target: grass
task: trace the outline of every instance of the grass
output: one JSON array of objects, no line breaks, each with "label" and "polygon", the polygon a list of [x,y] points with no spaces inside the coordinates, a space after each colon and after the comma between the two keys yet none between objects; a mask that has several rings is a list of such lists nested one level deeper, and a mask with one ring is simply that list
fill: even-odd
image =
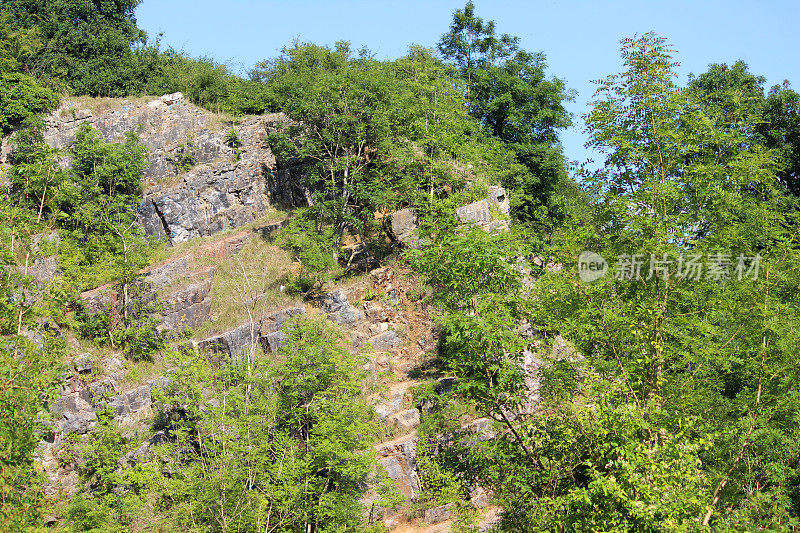
[{"label": "grass", "polygon": [[70,102],[74,104],[71,108],[63,107],[60,112],[60,117],[65,117],[71,115],[73,108],[76,112],[81,110],[88,109],[96,116],[112,110],[118,109],[125,105],[134,106],[142,105],[159,97],[147,96],[119,98],[80,96],[64,98],[63,104]]},{"label": "grass", "polygon": [[209,245],[239,233],[251,231],[255,228],[277,222],[286,219],[287,213],[269,207],[261,216],[246,224],[235,228],[230,228],[224,231],[208,236],[197,237],[181,243],[171,246],[166,242],[160,243],[152,253],[151,258],[150,265],[155,266],[181,256],[196,252]]},{"label": "grass", "polygon": [[211,291],[212,314],[215,318],[194,331],[199,338],[229,330],[248,321],[248,310],[257,320],[264,314],[283,307],[302,304],[302,299],[280,290],[281,283],[291,271],[293,262],[289,254],[280,248],[267,243],[263,239],[253,238],[236,256],[221,258],[203,258],[199,262],[216,267]]},{"label": "grass", "polygon": [[[162,353],[156,353],[151,361],[142,360],[140,361],[134,361],[127,359],[125,364],[127,371],[124,377],[117,382],[118,393],[122,393],[127,392],[147,383],[150,380],[166,375],[170,369],[174,366],[174,362],[171,357]],[[169,352],[169,348],[165,352]]]},{"label": "grass", "polygon": [[[61,107],[60,117],[66,117],[75,112],[86,109],[90,110],[94,116],[100,115],[109,111],[119,109],[124,106],[141,106],[161,97],[163,95],[142,95],[144,96],[117,98],[84,96],[74,96],[63,98],[63,104],[72,103],[73,107]],[[224,111],[214,111],[202,108],[209,115],[205,127],[211,131],[217,131],[233,127],[251,118],[256,115],[246,115],[236,116]],[[188,98],[184,98],[184,102],[189,102]]]}]

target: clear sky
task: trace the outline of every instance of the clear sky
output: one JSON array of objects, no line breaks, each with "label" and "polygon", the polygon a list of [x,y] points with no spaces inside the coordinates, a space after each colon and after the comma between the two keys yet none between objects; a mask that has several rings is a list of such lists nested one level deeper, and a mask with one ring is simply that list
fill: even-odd
[{"label": "clear sky", "polygon": [[[568,158],[581,161],[593,156],[584,147],[581,116],[593,94],[592,80],[620,71],[619,39],[652,30],[667,38],[676,50],[682,76],[704,73],[710,63],[732,63],[741,58],[750,66],[750,72],[766,77],[768,87],[788,79],[795,90],[800,90],[800,0],[764,1],[720,0],[640,1],[475,0],[477,16],[496,21],[498,32],[520,36],[523,49],[545,52],[549,75],[564,79],[579,95],[567,107],[574,115],[575,126],[561,136]],[[195,56],[209,56],[244,73],[259,60],[273,57],[294,38],[327,45],[346,39],[357,47],[366,46],[380,58],[389,59],[403,55],[411,43],[433,47],[449,25],[453,10],[463,7],[466,0],[393,1],[373,0],[317,1],[307,0],[262,1],[248,0],[143,0],[136,12],[139,25],[153,37],[163,31],[162,42]]]}]

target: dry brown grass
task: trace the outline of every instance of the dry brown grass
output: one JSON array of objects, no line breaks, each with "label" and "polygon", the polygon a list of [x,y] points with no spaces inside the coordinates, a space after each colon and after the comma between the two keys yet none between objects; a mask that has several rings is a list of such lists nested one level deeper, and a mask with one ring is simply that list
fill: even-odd
[{"label": "dry brown grass", "polygon": [[200,327],[196,332],[197,336],[201,337],[227,331],[249,321],[248,313],[257,321],[266,313],[284,307],[301,304],[302,300],[281,290],[281,283],[292,269],[292,259],[287,252],[258,238],[254,238],[236,255],[225,258],[201,259],[201,263],[212,265],[216,267],[211,291],[213,320]]},{"label": "dry brown grass", "polygon": [[147,96],[119,98],[80,96],[65,98],[64,104],[73,103],[72,107],[63,106],[59,114],[63,117],[71,113],[73,108],[76,111],[88,109],[96,116],[121,107],[126,105],[133,106],[142,105],[159,97]]},{"label": "dry brown grass", "polygon": [[[140,106],[157,99],[163,95],[146,95],[142,96],[118,98],[82,96],[74,96],[65,98],[59,114],[64,117],[75,111],[88,109],[96,116],[126,106]],[[214,111],[202,108],[209,116],[205,126],[211,131],[220,131],[229,129],[252,117],[253,115],[238,116],[222,111]],[[184,100],[189,103],[188,99]]]},{"label": "dry brown grass", "polygon": [[246,234],[251,233],[253,229],[283,220],[287,217],[286,213],[269,207],[262,215],[250,222],[244,225],[226,230],[209,236],[199,237],[171,246],[166,243],[160,244],[154,251],[151,256],[150,266],[154,266],[182,256],[202,251],[202,249],[212,245],[217,242],[234,236],[238,234]]},{"label": "dry brown grass", "polygon": [[127,359],[125,365],[127,371],[122,379],[117,382],[117,387],[118,393],[124,393],[136,388],[152,380],[166,375],[170,369],[174,368],[175,364],[174,358],[169,348],[161,352],[154,354],[153,361],[134,361]]}]

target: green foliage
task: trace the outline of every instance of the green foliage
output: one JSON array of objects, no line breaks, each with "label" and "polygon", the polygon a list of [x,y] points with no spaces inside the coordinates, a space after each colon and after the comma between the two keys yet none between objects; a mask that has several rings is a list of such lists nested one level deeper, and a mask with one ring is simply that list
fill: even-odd
[{"label": "green foliage", "polygon": [[410,204],[430,213],[440,200],[460,193],[465,187],[468,175],[457,159],[478,160],[474,150],[476,125],[466,114],[459,80],[428,50],[413,46],[407,56],[391,63],[376,61],[365,49],[353,54],[348,43],[341,42],[333,49],[297,43],[275,61],[259,64],[258,76],[268,85],[276,104],[297,122],[270,136],[271,147],[282,161],[304,164],[307,185],[312,192],[313,210],[320,221],[333,227],[340,242],[346,230],[368,238],[378,230],[375,214]]},{"label": "green foliage", "polygon": [[[138,201],[141,190],[141,176],[145,163],[146,150],[134,134],[127,134],[124,144],[104,143],[96,130],[84,125],[77,131],[70,169],[62,169],[59,163],[61,152],[46,145],[42,136],[40,123],[29,121],[15,136],[14,165],[9,173],[12,191],[16,194],[18,206],[29,213],[30,229],[40,231],[58,229],[62,238],[57,251],[65,282],[61,287],[63,304],[78,292],[112,280],[118,280],[121,299],[120,317],[113,320],[105,313],[90,317],[83,313],[75,325],[82,336],[104,343],[109,340],[123,347],[127,356],[133,359],[146,359],[165,345],[168,336],[158,331],[152,303],[145,301],[143,289],[137,279],[138,272],[146,263],[150,244],[142,235],[134,220],[133,207]],[[28,251],[25,262],[26,270],[30,255]]]},{"label": "green foliage", "polygon": [[141,175],[145,165],[146,149],[132,133],[127,134],[125,143],[103,143],[96,130],[85,124],[77,131],[75,143],[71,150],[72,162],[68,171],[59,166],[60,151],[47,146],[42,138],[41,123],[28,121],[25,128],[15,134],[14,166],[9,173],[12,188],[20,205],[36,213],[36,222],[59,230],[64,239],[60,248],[60,262],[67,280],[78,290],[92,288],[140,268],[147,262],[144,256],[147,245],[134,221],[132,207],[138,203],[141,190]]},{"label": "green foliage", "polygon": [[122,347],[126,357],[132,360],[151,360],[154,353],[164,349],[173,335],[167,330],[161,331],[159,325],[158,312],[163,310],[163,306],[157,300],[150,286],[142,280],[138,272],[124,272],[120,282],[123,299],[122,304],[123,308],[117,324],[113,324],[110,330],[113,341],[116,345]]},{"label": "green foliage", "polygon": [[225,137],[225,141],[226,145],[232,148],[238,148],[241,146],[242,142],[236,129],[232,128],[227,131]]},{"label": "green foliage", "polygon": [[542,217],[538,212],[541,207],[547,207],[559,183],[567,181],[565,162],[558,139],[558,131],[572,125],[563,103],[571,98],[562,79],[545,79],[545,59],[543,53],[531,53],[518,48],[519,38],[506,34],[496,35],[494,21],[486,22],[476,16],[474,3],[469,1],[462,10],[456,10],[449,31],[442,36],[438,47],[444,58],[457,67],[466,87],[466,97],[471,115],[476,118],[487,134],[498,138],[514,153],[525,169],[508,176],[502,183],[512,194],[512,206],[516,217],[523,221],[537,221]]},{"label": "green foliage", "polygon": [[10,13],[4,11],[0,13],[0,72],[6,73],[20,70],[20,66],[33,52],[39,43],[35,30],[22,31],[13,27],[13,20]]},{"label": "green foliage", "polygon": [[461,85],[452,68],[441,63],[430,50],[412,45],[407,56],[395,61],[393,67],[396,72],[399,95],[395,104],[405,113],[400,134],[409,140],[392,147],[389,151],[384,171],[398,180],[397,194],[399,202],[430,210],[435,202],[447,194],[453,194],[464,187],[464,176],[454,169],[453,160],[458,157],[466,158],[463,147],[473,142],[476,125],[467,115]]},{"label": "green foliage", "polygon": [[[505,510],[501,530],[516,530],[532,523],[540,530],[564,529],[570,531],[693,531],[698,529],[696,522],[702,510],[709,485],[708,475],[702,469],[699,454],[711,444],[692,436],[692,421],[684,421],[680,430],[659,433],[659,419],[663,414],[619,401],[619,385],[598,381],[583,391],[593,403],[589,409],[562,404],[520,424],[519,431],[534,452],[533,459],[524,455],[519,448],[497,443],[486,444],[488,457],[507,457],[508,471],[489,464],[485,474],[494,478],[500,491],[496,496]],[[527,502],[529,498],[536,498],[537,506]]]},{"label": "green foliage", "polygon": [[0,393],[0,411],[3,415],[0,419],[0,528],[7,530],[17,530],[37,522],[42,498],[42,480],[34,468],[32,455],[40,439],[41,421],[45,415],[47,403],[55,392],[55,371],[63,348],[49,338],[43,348],[39,349],[23,338],[4,331],[0,339],[0,374],[5,384]]},{"label": "green foliage", "polygon": [[159,327],[160,323],[158,313],[164,309],[154,295],[151,287],[141,279],[140,273],[125,271],[118,283],[117,289],[121,294],[120,308],[94,314],[89,313],[81,309],[73,326],[82,338],[91,340],[99,345],[111,344],[115,347],[123,350],[126,357],[134,361],[151,361],[154,354],[164,349],[174,335],[167,330],[162,331]]},{"label": "green foliage", "polygon": [[34,78],[18,72],[10,72],[2,71],[0,75],[0,132],[7,133],[16,125],[28,118],[44,112],[50,111],[58,105],[59,99],[58,95],[51,90],[40,85]]},{"label": "green foliage", "polygon": [[715,120],[718,127],[738,130],[750,142],[775,150],[779,165],[778,178],[782,185],[795,196],[800,195],[800,114],[800,97],[787,81],[780,85],[774,86],[765,94],[763,85],[765,81],[764,77],[751,74],[743,61],[738,61],[732,65],[712,64],[704,74],[690,77],[689,88],[701,104]]},{"label": "green foliage", "polygon": [[71,531],[75,532],[108,533],[123,531],[121,524],[114,518],[114,509],[103,502],[87,498],[86,496],[79,494],[70,500],[69,504],[66,510],[66,515],[72,527]]},{"label": "green foliage", "polygon": [[134,12],[139,0],[120,0],[96,3],[67,0],[36,0],[14,1],[5,0],[0,3],[3,12],[8,13],[8,22],[16,31],[35,32],[40,44],[20,62],[24,72],[67,86],[73,93],[101,96],[121,96],[142,91],[145,74],[151,69],[154,56],[153,49],[146,47],[146,36],[135,24]]},{"label": "green foliage", "polygon": [[233,149],[233,159],[237,162],[240,158],[242,152],[240,148],[242,144],[242,142],[236,129],[232,128],[226,133],[225,140],[226,145]]},{"label": "green foliage", "polygon": [[[278,155],[284,159],[298,158],[306,163],[307,183],[315,191],[314,208],[319,218],[333,225],[339,241],[347,227],[364,234],[371,213],[370,209],[383,195],[372,197],[371,159],[380,142],[388,140],[392,126],[389,114],[397,110],[389,101],[392,95],[392,76],[385,64],[372,59],[364,52],[352,58],[348,43],[338,43],[335,50],[296,43],[293,48],[284,49],[284,55],[273,63],[262,65],[281,104],[300,125],[289,128],[288,134],[299,138],[299,143],[275,145]],[[283,146],[292,151],[279,150]]]},{"label": "green foliage", "polygon": [[341,273],[341,268],[338,261],[338,250],[335,239],[334,229],[330,227],[320,227],[319,221],[315,219],[313,211],[307,210],[298,210],[288,226],[282,229],[277,237],[277,243],[292,253],[299,266],[298,272],[292,275],[287,282],[290,291],[305,294],[320,290],[326,281]]},{"label": "green foliage", "polygon": [[[601,80],[596,100],[586,118],[591,145],[607,153],[605,168],[583,178],[592,211],[569,210],[568,224],[547,240],[525,234],[494,237],[477,233],[438,233],[437,240],[410,256],[414,265],[429,280],[441,312],[440,354],[447,370],[458,378],[452,393],[495,422],[494,438],[479,440],[430,416],[422,425],[446,436],[423,461],[439,487],[490,486],[504,511],[500,530],[694,531],[706,524],[720,530],[797,528],[797,500],[796,421],[799,409],[794,358],[800,313],[793,288],[798,284],[798,250],[792,199],[785,196],[777,175],[781,168],[776,152],[752,143],[754,113],[725,99],[719,105],[699,102],[697,90],[677,87],[671,50],[662,38],[649,34],[622,42],[623,73]],[[613,261],[624,254],[644,253],[656,258],[693,253],[760,256],[762,272],[756,279],[704,276],[689,280],[657,275],[631,280],[609,275],[589,285],[575,279],[575,257],[588,248]],[[514,259],[552,257],[553,267],[539,269]],[[549,349],[559,334],[568,341],[567,348]],[[534,376],[523,370],[523,360],[540,368]],[[522,289],[522,270],[533,275]],[[569,354],[572,345],[585,361]]]},{"label": "green foliage", "polygon": [[794,196],[800,196],[800,94],[792,89],[787,81],[780,86],[773,86],[766,96],[763,108],[763,114],[764,120],[756,127],[766,139],[766,147],[778,150],[781,169],[778,175],[780,181]]},{"label": "green foliage", "polygon": [[175,156],[170,160],[175,167],[175,169],[179,174],[190,170],[197,164],[196,149],[193,140],[189,139],[186,143],[179,144],[175,151]]},{"label": "green foliage", "polygon": [[0,133],[6,134],[15,126],[39,114],[50,111],[58,105],[59,98],[57,94],[40,83],[33,77],[21,71],[21,66],[31,54],[33,50],[38,44],[35,31],[14,29],[10,14],[4,11],[0,15]]},{"label": "green foliage", "polygon": [[160,321],[151,315],[145,316],[130,317],[119,326],[112,330],[112,336],[116,345],[123,348],[125,356],[133,361],[146,360],[152,360],[153,354],[165,348],[170,336],[159,330]]},{"label": "green foliage", "polygon": [[[756,280],[741,280],[732,275],[719,279],[706,275],[690,280],[656,275],[639,281],[607,278],[589,285],[576,283],[572,267],[542,278],[533,291],[550,296],[535,299],[534,322],[568,336],[599,372],[615,375],[628,390],[614,410],[627,403],[654,419],[646,434],[685,435],[683,444],[713,442],[713,448],[674,448],[692,461],[700,461],[704,489],[681,504],[694,512],[693,520],[735,530],[747,520],[767,528],[789,523],[791,482],[796,463],[784,457],[794,447],[782,445],[776,454],[761,442],[792,442],[797,431],[784,423],[784,416],[795,417],[798,409],[794,387],[780,377],[791,366],[792,352],[784,342],[795,343],[796,334],[777,325],[797,322],[799,309],[785,290],[797,280],[796,235],[790,231],[791,202],[780,193],[775,154],[747,141],[753,115],[744,106],[729,106],[731,99],[698,106],[696,89],[685,91],[675,85],[671,52],[663,39],[650,34],[623,41],[624,73],[602,80],[593,109],[586,117],[591,144],[607,152],[606,169],[587,178],[596,207],[594,225],[586,231],[562,234],[563,257],[574,256],[588,247],[612,259],[624,254],[647,252],[655,256],[720,252],[762,257],[762,274]],[[771,512],[761,508],[766,493],[778,503]],[[668,529],[668,515],[647,518]],[[758,474],[747,470],[742,462],[761,465]],[[692,418],[691,431],[685,432],[687,416]],[[740,87],[758,87],[752,79]],[[688,512],[681,521],[690,527]]]},{"label": "green foliage", "polygon": [[170,48],[162,52],[154,73],[147,80],[147,94],[163,94],[181,92],[194,103],[214,111],[227,110],[235,111],[227,103],[234,77],[225,66],[217,63],[213,59],[204,57],[193,59]]},{"label": "green foliage", "polygon": [[182,465],[154,481],[163,508],[164,524],[176,527],[192,525],[213,531],[261,531],[275,527],[285,531],[361,531],[362,521],[359,501],[373,461],[369,452],[377,430],[370,407],[363,401],[358,366],[339,330],[323,319],[293,321],[288,325],[289,343],[276,354],[276,360],[253,359],[248,367],[234,363],[215,372],[201,359],[182,360],[158,405],[177,443],[163,449]]},{"label": "green foliage", "polygon": [[119,484],[118,463],[125,451],[126,442],[114,422],[114,409],[108,408],[98,412],[98,427],[91,434],[88,443],[83,451],[83,462],[81,466],[81,474],[88,482],[92,490],[100,495],[107,495]]},{"label": "green foliage", "polygon": [[[16,266],[14,254],[26,245],[27,235],[12,224],[23,223],[25,219],[5,198],[0,204],[0,217],[4,222],[0,227],[0,327],[0,379],[4,385],[0,389],[0,491],[0,530],[18,531],[38,524],[42,498],[42,480],[33,465],[33,454],[43,433],[42,423],[46,418],[47,407],[55,392],[56,377],[60,369],[60,363],[65,351],[63,342],[39,327],[34,320],[38,312],[34,297],[36,289]],[[41,346],[34,343],[20,333],[41,331]],[[31,297],[26,300],[16,296],[23,287]]]},{"label": "green foliage", "polygon": [[16,146],[13,158],[14,166],[9,173],[12,191],[17,194],[21,205],[35,213],[37,224],[52,217],[67,179],[66,173],[61,169],[58,159],[61,151],[49,147],[44,143],[41,122],[35,119],[27,119],[24,128],[13,136]]}]

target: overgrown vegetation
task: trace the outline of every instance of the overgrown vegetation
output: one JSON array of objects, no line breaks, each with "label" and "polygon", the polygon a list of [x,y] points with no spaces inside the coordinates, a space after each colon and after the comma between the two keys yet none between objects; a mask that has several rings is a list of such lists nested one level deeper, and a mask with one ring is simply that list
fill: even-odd
[{"label": "overgrown vegetation", "polygon": [[[721,530],[744,530],[754,524],[766,529],[791,530],[798,528],[796,478],[796,377],[797,319],[797,199],[786,195],[777,152],[751,144],[757,122],[734,118],[747,111],[734,107],[723,116],[721,108],[698,99],[697,84],[685,90],[674,83],[672,52],[664,39],[648,34],[621,43],[625,72],[601,80],[592,110],[585,116],[593,146],[608,154],[605,168],[584,178],[592,216],[579,212],[561,227],[550,244],[514,237],[457,232],[420,251],[414,262],[435,289],[434,298],[442,309],[443,354],[448,370],[459,377],[454,394],[494,420],[496,437],[476,445],[456,427],[452,444],[437,455],[461,484],[491,487],[504,511],[501,530],[693,531],[706,526]],[[591,284],[578,280],[576,264],[581,250],[591,250],[610,260],[611,273]],[[534,275],[527,290],[509,257],[548,258],[552,266]],[[543,388],[533,395],[523,362],[527,349],[544,361]],[[554,355],[546,347],[563,337],[575,346],[573,360]],[[710,270],[686,274],[688,257],[711,258]],[[761,262],[756,276],[750,261]]]},{"label": "overgrown vegetation", "polygon": [[[106,143],[86,124],[67,150],[46,145],[39,115],[56,107],[59,93],[116,96],[182,91],[196,104],[234,116],[283,110],[289,119],[265,139],[283,168],[299,169],[307,205],[295,210],[272,244],[253,239],[236,256],[214,261],[213,312],[219,319],[200,330],[208,334],[249,321],[251,340],[243,352],[209,362],[187,343],[160,366],[171,370],[158,388],[149,441],[118,425],[112,409],[100,409],[89,437],[69,439],[58,457],[64,467],[80,458],[81,490],[60,510],[74,531],[370,531],[361,500],[368,494],[389,509],[400,501],[374,467],[373,446],[382,432],[364,395],[364,362],[341,331],[327,320],[293,318],[284,324],[285,345],[268,355],[257,342],[268,310],[322,294],[350,272],[345,243],[373,261],[399,247],[389,229],[393,211],[410,207],[418,217],[417,246],[401,255],[428,285],[405,296],[436,309],[438,343],[425,376],[446,376],[448,385],[425,383],[415,390],[423,418],[415,439],[421,489],[411,507],[418,513],[449,504],[459,528],[475,524],[474,494],[489,495],[502,512],[497,531],[795,531],[800,529],[798,352],[800,264],[798,185],[798,95],[787,83],[767,90],[743,62],[715,66],[679,86],[674,53],[665,39],[650,33],[622,40],[623,71],[601,80],[585,121],[591,147],[606,156],[602,168],[569,178],[558,135],[572,123],[563,105],[571,96],[563,80],[547,75],[544,54],[522,50],[519,40],[478,17],[471,1],[458,10],[435,49],[412,45],[404,57],[383,61],[342,41],[331,47],[296,41],[242,79],[209,58],[192,58],[149,41],[132,16],[138,1],[0,0],[0,131],[14,132],[12,161],[0,210],[0,530],[37,530],[47,505],[33,455],[38,442],[49,434],[45,423],[71,335],[119,350],[143,366],[174,339],[157,324],[158,301],[139,273],[153,258],[153,247],[134,222],[147,151],[132,132],[120,143]],[[455,208],[485,197],[488,186],[504,185],[511,199],[510,231],[491,233],[456,221]],[[120,298],[106,313],[82,307],[78,293],[110,282]],[[33,280],[30,269],[41,254],[58,256],[58,271],[50,280]],[[604,257],[609,266],[606,275],[587,283],[585,250]],[[186,140],[172,162],[180,173],[197,163],[191,138]],[[223,138],[238,161],[243,140],[235,126]],[[369,289],[364,300],[384,298]]]},{"label": "overgrown vegetation", "polygon": [[299,319],[288,325],[289,341],[274,358],[258,356],[249,361],[231,361],[215,369],[199,354],[179,355],[168,385],[158,394],[154,427],[164,437],[150,448],[157,460],[120,471],[117,460],[137,443],[128,441],[108,418],[90,440],[82,470],[94,490],[92,499],[75,498],[69,514],[89,528],[136,528],[145,524],[167,529],[196,528],[207,530],[360,531],[362,521],[358,499],[364,493],[364,482],[373,475],[370,447],[379,431],[370,408],[363,399],[358,359],[351,354],[339,329],[323,319]]}]

